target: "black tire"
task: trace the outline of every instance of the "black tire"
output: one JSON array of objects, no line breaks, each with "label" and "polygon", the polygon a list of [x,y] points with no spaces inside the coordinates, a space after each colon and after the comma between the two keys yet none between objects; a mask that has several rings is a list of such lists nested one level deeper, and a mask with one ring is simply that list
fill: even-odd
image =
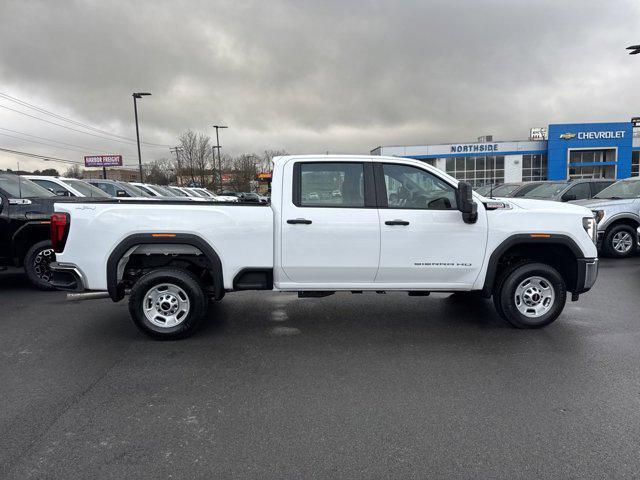
[{"label": "black tire", "polygon": [[35,244],[26,252],[23,263],[25,272],[30,282],[38,289],[46,291],[55,289],[50,283],[52,273],[48,265],[55,260],[55,255],[51,243],[48,239]]},{"label": "black tire", "polygon": [[[555,321],[565,307],[567,293],[565,282],[557,270],[548,264],[530,262],[518,265],[506,271],[499,282],[493,296],[494,305],[502,318],[516,328],[541,328]],[[537,316],[529,316],[520,311],[517,302],[526,310],[525,295],[521,295],[516,298],[516,291],[522,282],[533,277],[538,278],[541,286],[548,286],[542,290],[553,292],[553,298],[549,297],[549,305]],[[544,297],[535,297],[535,292],[530,300],[544,299]],[[531,315],[534,315],[532,306],[529,310]],[[537,288],[534,284],[530,284],[533,289]],[[543,305],[546,300],[542,300]],[[525,293],[529,290],[525,289]]]},{"label": "black tire", "polygon": [[[186,337],[194,333],[202,322],[207,311],[208,301],[201,284],[196,276],[185,270],[169,268],[163,268],[148,273],[139,279],[132,288],[129,299],[129,310],[133,321],[140,330],[151,337],[158,339],[172,340]],[[148,310],[148,315],[154,317],[152,321],[145,313],[145,306]],[[173,311],[174,305],[177,310],[175,315],[168,315]],[[172,285],[170,289],[162,290],[165,285]],[[183,294],[189,302],[184,302]],[[165,317],[164,312],[168,312]]]},{"label": "black tire", "polygon": [[[603,242],[602,249],[606,255],[615,258],[625,258],[630,256],[635,252],[637,243],[636,232],[633,227],[623,224],[612,226],[607,230]],[[626,250],[619,242],[621,236],[625,238],[630,238],[631,243]],[[617,242],[618,249],[614,246]]]}]

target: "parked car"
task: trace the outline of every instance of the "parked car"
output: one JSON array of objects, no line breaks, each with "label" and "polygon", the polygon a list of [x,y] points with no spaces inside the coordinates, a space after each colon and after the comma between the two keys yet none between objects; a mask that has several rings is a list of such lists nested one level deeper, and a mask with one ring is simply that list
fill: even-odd
[{"label": "parked car", "polygon": [[[472,192],[470,186],[419,160],[377,156],[290,156],[274,158],[272,205],[196,204],[169,202],[154,206],[121,198],[117,204],[92,203],[90,210],[57,203],[51,224],[58,261],[53,265],[54,283],[62,289],[100,293],[120,302],[129,291],[129,310],[136,325],[144,332],[159,338],[178,338],[192,333],[205,317],[209,296],[219,300],[228,292],[261,289],[298,292],[300,297],[323,297],[339,291],[408,291],[412,295],[427,295],[431,292],[477,292],[492,298],[499,314],[517,328],[540,328],[552,322],[561,314],[569,291],[573,301],[592,287],[597,277],[596,223],[590,210],[577,205],[522,199],[490,201]],[[389,205],[387,184],[402,185],[402,205]],[[312,187],[317,191],[342,191],[341,200],[313,198],[305,191]]]},{"label": "parked car", "polygon": [[486,196],[512,198],[524,196],[526,193],[540,185],[541,181],[531,181],[529,182],[510,182],[492,185],[487,185],[477,188],[476,191],[481,195]]},{"label": "parked car", "polygon": [[137,197],[148,198],[152,196],[150,195],[134,185],[109,179],[86,179],[85,181],[93,185],[107,193],[111,197]]},{"label": "parked car", "polygon": [[55,194],[59,196],[84,197],[109,198],[108,194],[102,190],[82,180],[70,178],[49,176],[27,175],[23,175],[23,178],[26,178],[43,187]]},{"label": "parked car", "polygon": [[53,211],[54,202],[72,201],[72,199],[58,197],[50,191],[25,178],[9,174],[0,174],[0,269],[5,269],[9,266],[18,267],[23,267],[30,282],[36,287],[43,290],[49,290],[53,288],[50,284],[51,276],[49,265],[55,258],[50,239],[50,218]]},{"label": "parked car", "polygon": [[216,201],[231,202],[237,202],[238,198],[235,196],[231,196],[217,195],[205,188],[197,187],[193,187],[192,190],[201,193],[204,197],[209,198]]},{"label": "parked car", "polygon": [[597,222],[598,232],[597,247],[609,256],[620,258],[631,256],[637,249],[639,240],[640,214],[640,178],[634,177],[619,181],[601,191],[590,200],[581,200],[571,202],[590,208],[594,213]]},{"label": "parked car", "polygon": [[239,194],[239,198],[241,202],[262,203],[267,203],[265,202],[261,202],[259,195],[257,193],[249,192],[240,192]]},{"label": "parked car", "polygon": [[540,199],[564,202],[578,200],[589,199],[607,187],[615,183],[615,180],[609,179],[586,179],[582,180],[574,180],[552,181],[541,182],[539,185],[522,195],[517,195],[523,198]]}]

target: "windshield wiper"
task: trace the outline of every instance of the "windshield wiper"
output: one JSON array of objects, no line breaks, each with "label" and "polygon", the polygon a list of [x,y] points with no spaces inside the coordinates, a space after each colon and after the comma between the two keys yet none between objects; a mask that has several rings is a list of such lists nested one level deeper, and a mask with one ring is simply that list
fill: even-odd
[{"label": "windshield wiper", "polygon": [[597,199],[610,199],[612,200],[623,199],[625,198],[617,196],[605,197],[595,196],[592,198]]}]

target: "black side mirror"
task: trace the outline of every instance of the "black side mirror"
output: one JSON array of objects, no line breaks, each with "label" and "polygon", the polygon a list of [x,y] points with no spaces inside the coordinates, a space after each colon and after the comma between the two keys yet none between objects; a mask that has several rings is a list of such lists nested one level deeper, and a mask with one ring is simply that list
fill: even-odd
[{"label": "black side mirror", "polygon": [[116,197],[124,197],[128,196],[125,190],[118,189],[117,191],[116,189]]},{"label": "black side mirror", "polygon": [[561,200],[564,202],[576,200],[577,198],[575,194],[567,193],[562,196]]},{"label": "black side mirror", "polygon": [[456,201],[458,209],[462,214],[463,220],[466,223],[471,224],[476,222],[478,217],[477,210],[477,206],[473,200],[472,189],[471,185],[465,182],[459,182],[456,192]]}]

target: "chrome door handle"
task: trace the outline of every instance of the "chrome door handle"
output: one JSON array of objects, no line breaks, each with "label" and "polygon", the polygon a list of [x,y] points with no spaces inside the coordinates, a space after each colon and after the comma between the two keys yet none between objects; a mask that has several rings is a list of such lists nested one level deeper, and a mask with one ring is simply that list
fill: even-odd
[{"label": "chrome door handle", "polygon": [[312,221],[307,219],[297,218],[299,219],[288,219],[287,222],[289,224],[303,224],[308,225],[312,223]]},{"label": "chrome door handle", "polygon": [[390,221],[385,221],[385,224],[388,225],[394,225],[407,226],[411,223],[410,222],[402,220],[392,220]]}]

